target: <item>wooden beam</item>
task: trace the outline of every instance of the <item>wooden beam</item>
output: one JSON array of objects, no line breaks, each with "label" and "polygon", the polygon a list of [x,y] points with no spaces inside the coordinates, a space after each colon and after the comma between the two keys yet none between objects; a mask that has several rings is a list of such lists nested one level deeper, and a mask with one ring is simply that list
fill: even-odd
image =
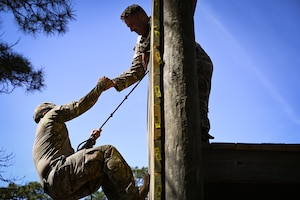
[{"label": "wooden beam", "polygon": [[162,138],[163,124],[163,120],[161,116],[162,111],[161,106],[162,93],[161,88],[161,63],[162,65],[160,46],[161,35],[160,30],[160,8],[160,0],[153,0],[152,3],[151,31],[151,45],[150,50],[151,50],[149,78],[149,86],[148,109],[148,133],[149,155],[150,186],[149,197],[150,200],[161,200],[163,195],[163,190],[162,177],[163,169],[162,165],[163,159],[163,152],[162,154],[163,146]]},{"label": "wooden beam", "polygon": [[205,200],[216,199],[219,194],[223,199],[292,199],[292,197],[300,195],[300,144],[256,144],[234,143],[212,143],[203,148],[204,183]]}]

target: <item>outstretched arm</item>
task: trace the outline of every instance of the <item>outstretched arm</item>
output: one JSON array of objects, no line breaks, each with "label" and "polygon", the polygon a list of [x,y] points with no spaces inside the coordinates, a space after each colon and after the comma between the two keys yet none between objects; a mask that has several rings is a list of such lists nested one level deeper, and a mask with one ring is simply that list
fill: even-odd
[{"label": "outstretched arm", "polygon": [[77,101],[73,101],[68,103],[68,104],[61,105],[58,112],[60,112],[58,121],[59,120],[65,122],[77,117],[85,112],[91,108],[97,101],[102,92],[112,87],[114,87],[114,82],[110,79],[104,76],[100,78],[99,78],[97,82],[97,85],[88,93],[83,97]]},{"label": "outstretched arm", "polygon": [[143,77],[145,73],[147,68],[147,64],[144,64],[144,60],[142,60],[147,58],[143,55],[145,54],[142,54],[133,59],[132,65],[129,69],[125,71],[119,76],[113,79],[114,84],[115,82],[115,87],[117,91],[121,91],[126,88],[130,86],[138,81]]}]

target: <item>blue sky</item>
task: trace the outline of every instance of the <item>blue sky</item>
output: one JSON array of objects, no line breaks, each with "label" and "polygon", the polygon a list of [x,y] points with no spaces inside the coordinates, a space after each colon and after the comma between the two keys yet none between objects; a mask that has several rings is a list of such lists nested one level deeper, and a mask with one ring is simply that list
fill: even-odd
[{"label": "blue sky", "polygon": [[[300,54],[300,2],[296,0],[198,0],[195,16],[195,38],[209,54],[214,64],[209,116],[211,121],[211,134],[216,138],[210,142],[252,143],[300,143],[300,95],[297,87],[300,83],[299,77]],[[91,1],[76,1],[75,5],[77,20],[70,23],[68,32],[63,36],[47,37],[42,35],[35,37],[21,34],[10,15],[1,15],[3,34],[2,39],[11,44],[21,39],[14,49],[29,58],[36,68],[44,68],[47,88],[43,91],[27,94],[21,89],[16,89],[12,94],[0,96],[0,128],[1,136],[0,147],[15,154],[13,166],[1,169],[3,176],[25,176],[24,182],[38,181],[32,158],[32,149],[36,125],[32,119],[33,111],[36,105],[44,101],[51,101],[57,104],[62,104],[79,99],[94,87],[98,79],[103,76],[114,78],[130,66],[137,35],[129,30],[119,17],[124,8],[133,3],[140,4],[151,15],[151,1],[138,0],[134,1],[126,0],[117,3],[103,3],[103,1],[89,0]],[[142,167],[148,165],[147,128],[147,108],[148,76],[144,79],[103,128],[102,134],[96,145],[111,144],[117,147],[130,165]],[[131,87],[119,93],[112,88],[104,93],[93,108],[81,116],[67,123],[72,144],[75,150],[79,143],[86,139],[92,129],[100,127],[131,89]]]}]

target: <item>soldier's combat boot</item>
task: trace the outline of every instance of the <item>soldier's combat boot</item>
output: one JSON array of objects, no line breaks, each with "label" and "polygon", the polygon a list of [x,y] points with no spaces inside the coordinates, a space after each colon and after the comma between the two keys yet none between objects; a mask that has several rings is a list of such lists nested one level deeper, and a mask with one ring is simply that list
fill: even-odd
[{"label": "soldier's combat boot", "polygon": [[139,195],[140,199],[144,200],[147,195],[149,191],[150,179],[150,175],[148,174],[147,173],[144,177],[144,181],[143,185],[139,187]]},{"label": "soldier's combat boot", "polygon": [[208,129],[205,128],[201,130],[201,135],[202,133],[201,138],[202,143],[206,143],[209,144],[209,140],[212,139],[214,139],[214,136],[213,136],[208,133]]},{"label": "soldier's combat boot", "polygon": [[150,179],[149,174],[148,174],[144,176],[144,181],[143,185],[139,187],[139,188],[135,186],[133,182],[130,183],[126,189],[126,199],[129,200],[145,200],[146,197],[148,193],[149,189],[149,185]]}]

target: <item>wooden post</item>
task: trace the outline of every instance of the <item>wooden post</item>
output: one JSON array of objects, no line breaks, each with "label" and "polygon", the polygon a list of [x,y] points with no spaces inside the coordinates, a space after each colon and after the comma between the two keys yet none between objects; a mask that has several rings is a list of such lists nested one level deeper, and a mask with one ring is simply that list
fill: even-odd
[{"label": "wooden post", "polygon": [[181,199],[179,200],[203,199],[203,172],[202,161],[200,119],[197,81],[196,72],[195,49],[194,23],[193,19],[195,0],[184,1],[180,0],[152,0],[151,37],[151,50],[149,84],[148,118],[149,150],[149,168],[151,179],[149,197],[150,200]]},{"label": "wooden post", "polygon": [[198,89],[196,73],[195,50],[194,22],[193,18],[194,10],[194,0],[185,1],[179,0],[163,0],[163,26],[164,38],[163,59],[164,63],[162,75],[163,76],[164,112],[165,135],[164,145],[165,161],[164,181],[165,187],[165,199],[195,200],[199,200],[203,199],[203,174],[201,145],[200,110]]},{"label": "wooden post", "polygon": [[162,34],[160,28],[161,21],[160,17],[161,9],[161,0],[152,0],[151,35],[151,55],[150,60],[149,83],[148,110],[148,129],[149,159],[150,185],[149,200],[159,200],[163,199],[163,180],[162,182],[163,174],[163,143],[162,139],[163,133],[162,101],[163,95],[161,85],[161,67],[162,63],[161,56],[161,43],[160,45]]}]

